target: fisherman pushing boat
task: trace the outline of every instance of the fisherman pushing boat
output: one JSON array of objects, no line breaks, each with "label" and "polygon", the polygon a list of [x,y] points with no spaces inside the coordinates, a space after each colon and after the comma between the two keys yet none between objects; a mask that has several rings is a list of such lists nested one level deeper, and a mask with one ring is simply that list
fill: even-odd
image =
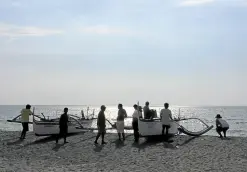
[{"label": "fisherman pushing boat", "polygon": [[33,114],[30,109],[31,109],[31,105],[27,104],[25,109],[22,109],[21,112],[21,121],[23,129],[21,135],[20,139],[25,139],[26,133],[28,130],[29,132],[29,124],[28,126],[29,122],[29,116]]}]

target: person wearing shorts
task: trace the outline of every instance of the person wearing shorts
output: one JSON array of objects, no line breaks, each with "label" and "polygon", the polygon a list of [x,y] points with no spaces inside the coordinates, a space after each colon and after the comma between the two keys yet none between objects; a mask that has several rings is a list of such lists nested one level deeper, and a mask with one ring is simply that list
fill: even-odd
[{"label": "person wearing shorts", "polygon": [[165,138],[168,139],[168,136],[170,125],[172,118],[172,114],[170,110],[167,108],[169,108],[169,104],[167,103],[165,103],[164,106],[165,108],[161,110],[160,114],[162,125],[162,134],[164,137],[164,131],[166,130]]},{"label": "person wearing shorts", "polygon": [[121,133],[124,141],[125,140],[124,125],[124,118],[128,117],[127,116],[126,110],[124,108],[123,110],[123,105],[121,104],[119,104],[118,107],[119,110],[118,111],[117,121],[116,126],[120,142],[121,140]]}]

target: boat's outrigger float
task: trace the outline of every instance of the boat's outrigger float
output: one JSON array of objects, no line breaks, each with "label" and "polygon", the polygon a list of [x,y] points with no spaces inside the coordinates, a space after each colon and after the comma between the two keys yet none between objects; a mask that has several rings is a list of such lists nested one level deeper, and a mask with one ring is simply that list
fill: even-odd
[{"label": "boat's outrigger float", "polygon": [[[171,126],[169,130],[169,135],[178,135],[181,133],[191,136],[198,136],[202,135],[206,133],[213,128],[213,125],[209,126],[199,118],[184,118],[180,119],[176,119],[171,122]],[[33,125],[33,131],[35,135],[40,136],[55,135],[59,133],[59,118],[51,119],[47,119],[42,113],[42,116],[34,115],[33,113],[33,122],[28,122]],[[160,119],[158,118],[149,119],[145,119],[139,118],[138,122],[139,134],[141,137],[145,137],[162,135],[162,123]],[[90,119],[88,118],[83,118],[83,119],[75,115],[69,115],[69,118],[68,133],[72,134],[73,133],[79,133],[81,132],[97,130],[97,128],[92,128],[91,125],[96,118],[94,118],[94,114],[92,114]],[[205,127],[203,130],[195,132],[187,130],[185,127],[180,124],[180,121],[184,121],[187,120],[197,120],[201,122]],[[20,115],[15,118],[11,120],[6,120],[9,122],[21,123],[20,116]],[[117,129],[116,128],[116,123],[112,124],[109,120],[107,120],[111,126],[111,128],[107,128],[107,130]],[[127,126],[126,125],[125,130],[133,130],[132,126]]]}]

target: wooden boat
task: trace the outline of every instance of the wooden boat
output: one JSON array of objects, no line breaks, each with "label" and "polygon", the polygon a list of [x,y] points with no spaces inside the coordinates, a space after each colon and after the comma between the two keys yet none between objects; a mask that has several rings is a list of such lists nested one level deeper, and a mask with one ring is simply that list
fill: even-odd
[{"label": "wooden boat", "polygon": [[[199,118],[184,118],[182,119],[176,119],[173,121],[171,121],[171,126],[169,130],[169,135],[177,135],[181,133],[192,136],[199,136],[204,134],[213,128],[213,124],[212,126],[209,126]],[[150,119],[152,120],[146,119],[142,119],[140,117],[138,121],[139,133],[141,137],[146,137],[153,136],[162,135],[162,123],[160,119],[158,118]],[[202,124],[206,126],[203,130],[195,132],[187,130],[184,126],[180,125],[179,122],[185,120],[199,120]]]},{"label": "wooden boat", "polygon": [[[35,116],[33,116],[33,132],[34,132],[36,136],[40,136],[55,135],[59,133],[59,119],[45,120],[39,120],[39,121],[35,119]],[[80,121],[75,118],[70,116],[69,118],[68,131],[69,134],[82,132],[85,130],[83,130],[84,128]]]},{"label": "wooden boat", "polygon": [[[32,122],[31,120],[29,123],[29,124],[33,124],[33,132],[34,132],[36,136],[40,136],[55,135],[59,133],[59,118],[49,119],[46,118],[42,112],[40,116],[33,114]],[[94,118],[94,114],[91,114],[92,118],[91,119],[85,118],[81,118],[75,115],[68,115],[69,117],[68,132],[69,134],[73,133],[77,133],[85,131],[87,131],[90,129],[91,125],[96,118]],[[8,122],[21,123],[21,115],[18,115],[18,116],[11,120],[7,120]]]}]

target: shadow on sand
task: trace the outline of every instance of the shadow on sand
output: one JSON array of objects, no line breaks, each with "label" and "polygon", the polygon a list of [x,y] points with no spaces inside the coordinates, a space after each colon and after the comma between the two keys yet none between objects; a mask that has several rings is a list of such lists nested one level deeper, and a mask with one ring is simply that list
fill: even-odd
[{"label": "shadow on sand", "polygon": [[65,144],[56,144],[56,145],[52,150],[56,152]]},{"label": "shadow on sand", "polygon": [[189,139],[184,141],[183,143],[179,144],[179,146],[183,146],[189,143],[195,139],[199,137],[193,137],[189,138]]},{"label": "shadow on sand", "polygon": [[152,137],[145,138],[145,141],[141,143],[139,142],[134,142],[132,145],[132,147],[138,148],[140,150],[144,149],[150,146],[156,145],[157,144],[162,143],[164,144],[164,148],[166,148],[173,149],[177,147],[172,144],[173,142],[173,141],[170,136],[168,139],[160,136],[154,136]]},{"label": "shadow on sand", "polygon": [[105,145],[99,145],[95,144],[95,146],[94,151],[97,152],[101,152],[104,146]]},{"label": "shadow on sand", "polygon": [[115,143],[115,145],[116,149],[120,149],[124,147],[125,146],[124,141],[121,141],[117,139],[118,140],[116,140],[113,142],[110,143]]},{"label": "shadow on sand", "polygon": [[7,144],[8,146],[15,145],[22,143],[24,140],[20,139],[17,140],[12,142],[8,142]]}]

